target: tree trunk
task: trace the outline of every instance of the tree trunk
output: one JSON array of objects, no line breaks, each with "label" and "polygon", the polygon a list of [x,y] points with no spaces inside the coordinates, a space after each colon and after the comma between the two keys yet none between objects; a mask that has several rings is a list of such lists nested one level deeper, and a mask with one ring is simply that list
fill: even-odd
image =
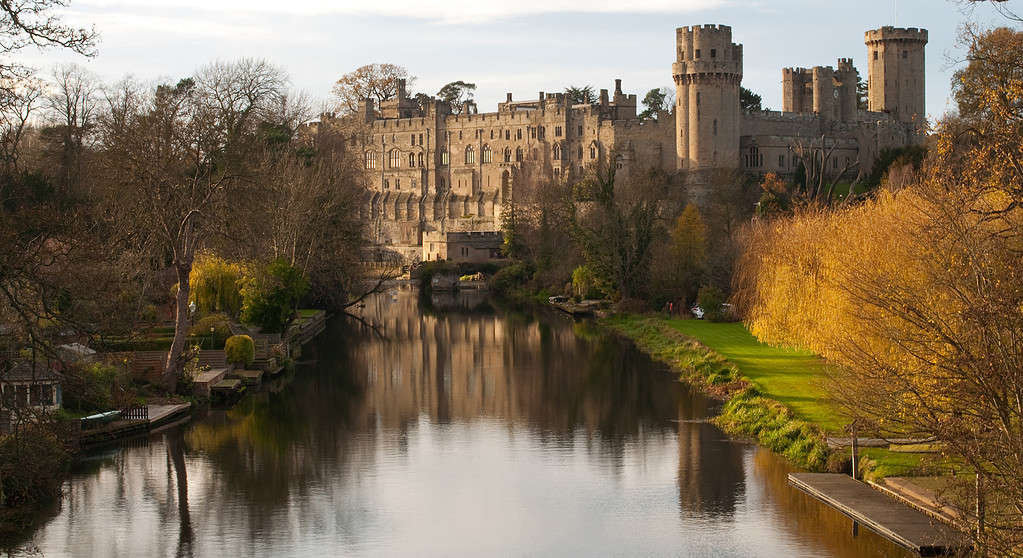
[{"label": "tree trunk", "polygon": [[166,389],[173,392],[181,375],[182,369],[181,357],[185,350],[186,337],[190,324],[188,307],[190,290],[189,276],[192,268],[192,261],[176,262],[175,266],[179,288],[176,296],[175,327],[174,337],[168,354],[162,379]]}]

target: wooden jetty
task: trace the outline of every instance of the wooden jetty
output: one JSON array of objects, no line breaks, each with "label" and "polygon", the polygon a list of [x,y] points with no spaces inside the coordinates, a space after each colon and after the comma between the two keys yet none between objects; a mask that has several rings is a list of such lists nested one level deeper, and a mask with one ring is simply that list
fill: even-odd
[{"label": "wooden jetty", "polygon": [[190,403],[163,405],[141,405],[128,408],[121,411],[119,419],[95,428],[84,428],[80,431],[78,439],[79,445],[84,448],[115,441],[124,438],[146,433],[157,427],[186,418],[192,408]]},{"label": "wooden jetty", "polygon": [[787,478],[790,484],[837,509],[854,520],[899,545],[926,556],[941,555],[957,552],[969,547],[969,543],[961,532],[915,509],[894,500],[865,484],[843,474],[817,473],[790,473]]}]

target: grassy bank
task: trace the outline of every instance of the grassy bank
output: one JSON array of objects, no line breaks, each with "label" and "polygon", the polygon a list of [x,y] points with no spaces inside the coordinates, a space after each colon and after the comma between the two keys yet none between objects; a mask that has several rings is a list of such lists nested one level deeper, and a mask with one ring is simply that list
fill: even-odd
[{"label": "grassy bank", "polygon": [[[668,320],[651,316],[617,315],[604,320],[603,324],[632,339],[643,351],[673,367],[687,381],[726,401],[721,414],[715,420],[719,427],[733,435],[753,438],[765,447],[782,455],[798,466],[813,471],[827,470],[830,453],[826,443],[824,428],[806,418],[811,415],[822,417],[830,424],[840,424],[840,420],[824,401],[820,401],[821,390],[810,394],[799,391],[794,394],[784,390],[820,371],[818,365],[807,359],[805,368],[782,374],[769,365],[772,354],[755,350],[736,331],[726,328],[713,328],[718,345],[737,355],[741,352],[746,360],[735,362],[684,333],[682,320]],[[804,399],[802,408],[809,414],[801,415],[775,397],[783,393],[789,401]],[[761,365],[753,368],[754,378],[740,363]],[[714,326],[734,326],[738,324],[707,324]],[[815,406],[810,400],[819,400]]]}]

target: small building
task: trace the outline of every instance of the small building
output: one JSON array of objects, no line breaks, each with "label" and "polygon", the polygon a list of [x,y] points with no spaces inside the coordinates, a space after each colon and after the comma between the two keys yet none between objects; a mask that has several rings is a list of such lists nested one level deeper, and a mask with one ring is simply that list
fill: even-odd
[{"label": "small building", "polygon": [[[3,409],[7,411],[29,408],[40,410],[53,411],[60,408],[62,401],[61,383],[63,376],[44,363],[34,363],[27,361],[19,361],[5,371],[0,372],[0,392],[2,396]],[[10,418],[4,415],[3,419]]]},{"label": "small building", "polygon": [[440,260],[459,262],[475,262],[479,263],[502,258],[503,233],[499,231],[476,231],[446,232],[432,231],[424,234],[423,241],[423,261]]}]

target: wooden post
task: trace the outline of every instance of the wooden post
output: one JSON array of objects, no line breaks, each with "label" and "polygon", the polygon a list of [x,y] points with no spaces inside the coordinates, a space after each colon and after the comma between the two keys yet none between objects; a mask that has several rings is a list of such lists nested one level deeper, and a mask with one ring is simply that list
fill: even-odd
[{"label": "wooden post", "polygon": [[851,452],[852,458],[852,466],[851,475],[854,480],[857,478],[858,456],[858,443],[856,423],[854,420],[851,431],[852,439],[852,448]]},{"label": "wooden post", "polygon": [[981,471],[978,471],[976,476],[975,487],[976,510],[977,522],[977,535],[978,541],[982,536],[984,531],[985,515],[985,510],[982,492],[983,484]]}]

